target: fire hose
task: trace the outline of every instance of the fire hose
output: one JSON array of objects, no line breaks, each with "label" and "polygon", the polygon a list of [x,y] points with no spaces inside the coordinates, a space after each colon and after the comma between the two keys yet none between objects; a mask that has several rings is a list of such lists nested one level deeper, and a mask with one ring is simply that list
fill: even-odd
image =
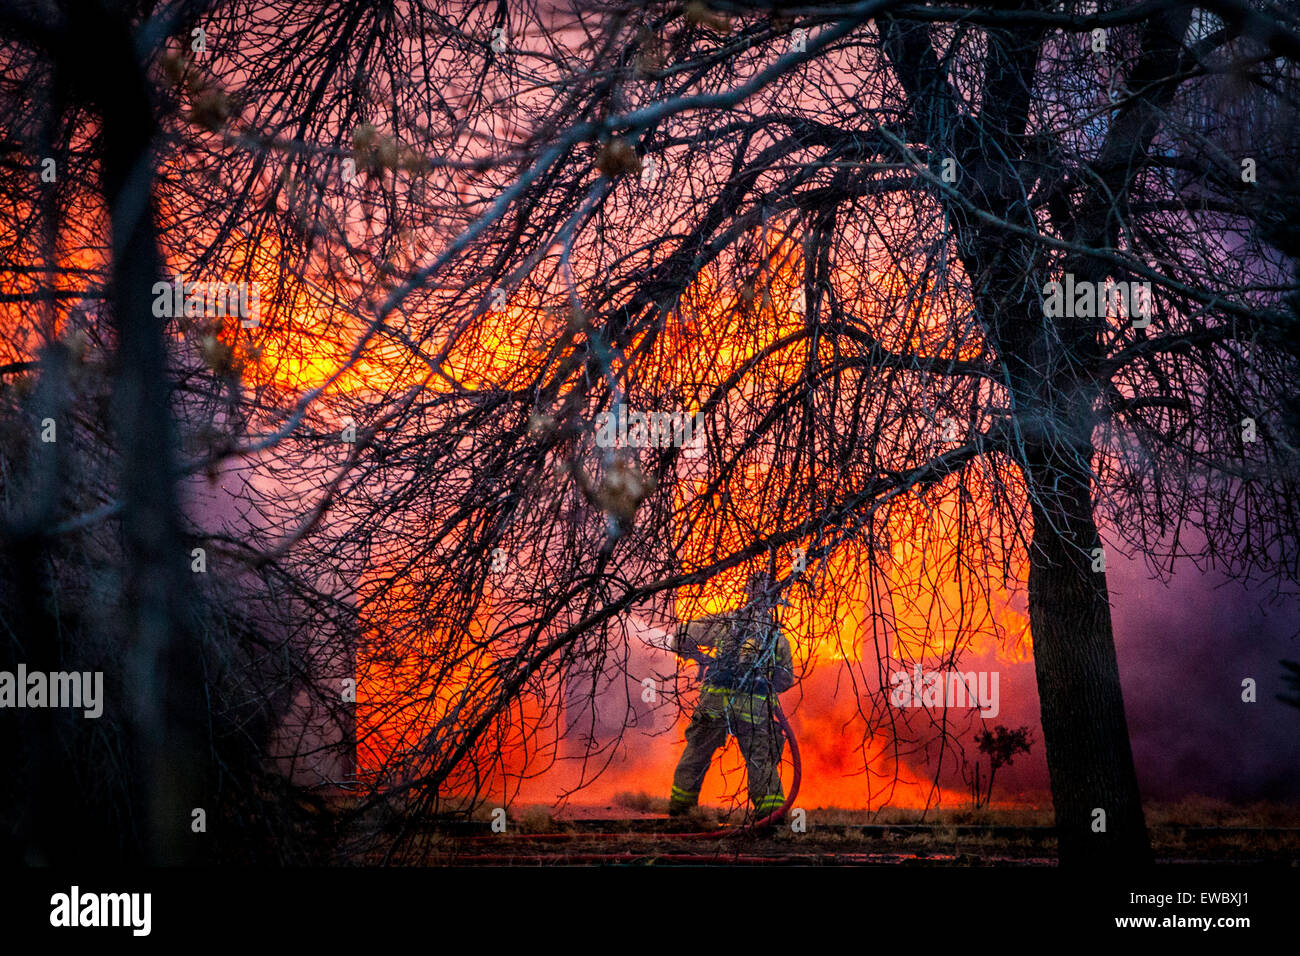
[{"label": "fire hose", "polygon": [[[711,831],[654,833],[654,837],[668,837],[678,839],[716,839],[735,836],[775,824],[786,816],[796,799],[801,781],[801,760],[796,736],[775,694],[771,698],[773,712],[778,724],[789,741],[792,764],[792,777],[790,790],[782,806],[765,817],[737,827]],[[614,833],[570,833],[547,834],[510,834],[506,839],[554,842],[576,839],[630,839],[643,838],[650,834],[634,832]],[[490,837],[474,837],[473,840],[499,840],[504,835],[494,835]]]}]

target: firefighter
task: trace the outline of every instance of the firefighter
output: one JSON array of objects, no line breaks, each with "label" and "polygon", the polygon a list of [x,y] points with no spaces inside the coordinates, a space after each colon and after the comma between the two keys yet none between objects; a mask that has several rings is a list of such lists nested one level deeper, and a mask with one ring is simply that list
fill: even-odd
[{"label": "firefighter", "polygon": [[669,804],[669,815],[681,816],[698,804],[699,792],[715,752],[726,743],[729,733],[737,738],[747,767],[748,790],[758,816],[762,819],[783,806],[785,799],[778,770],[785,741],[773,713],[774,696],[792,687],[794,678],[791,648],[775,616],[776,586],[767,572],[754,573],[747,582],[743,607],[692,621],[676,628],[672,646],[678,655],[697,662],[705,670],[699,700],[686,733],[686,748],[675,771]]}]

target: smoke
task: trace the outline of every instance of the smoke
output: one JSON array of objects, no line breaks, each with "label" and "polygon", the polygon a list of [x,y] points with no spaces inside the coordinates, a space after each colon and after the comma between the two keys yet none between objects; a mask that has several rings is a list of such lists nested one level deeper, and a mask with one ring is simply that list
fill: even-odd
[{"label": "smoke", "polygon": [[[1167,802],[1198,795],[1239,803],[1261,800],[1294,801],[1300,791],[1300,711],[1276,699],[1285,689],[1279,659],[1300,657],[1300,610],[1295,600],[1270,605],[1262,592],[1188,565],[1180,566],[1167,584],[1154,579],[1142,558],[1111,555],[1107,563],[1116,643],[1135,760],[1144,798]],[[1050,796],[1033,661],[990,643],[959,659],[961,672],[998,672],[1001,699],[998,715],[982,721],[975,710],[886,709],[868,643],[862,667],[823,660],[781,699],[798,738],[804,768],[798,805],[874,809],[884,806],[915,808],[969,806],[972,762],[980,761],[982,780],[987,781],[989,760],[977,751],[976,733],[999,725],[1030,728],[1032,751],[997,771],[993,803],[1048,807]],[[587,769],[606,766],[596,785],[573,797],[578,802],[605,800],[622,791],[666,795],[693,701],[688,682],[681,683],[682,695],[664,694],[652,704],[642,700],[644,676],[672,672],[672,655],[644,647],[632,655],[627,675],[602,684],[580,734],[611,742],[630,708],[635,719],[618,746]],[[734,739],[714,762],[701,802],[727,806],[745,798],[743,762]],[[576,765],[563,763],[528,787],[530,795],[549,801],[583,778]],[[1256,701],[1242,701],[1244,679],[1256,681]],[[791,779],[788,748],[782,778]]]},{"label": "smoke", "polygon": [[[1257,800],[1293,800],[1300,795],[1300,710],[1276,699],[1284,690],[1280,659],[1300,656],[1295,634],[1300,627],[1300,603],[1293,599],[1270,605],[1265,592],[1248,588],[1215,572],[1202,573],[1188,564],[1180,567],[1167,585],[1152,580],[1141,558],[1108,560],[1117,649],[1129,726],[1140,785],[1145,799],[1170,800],[1196,794],[1237,802]],[[1256,702],[1243,702],[1243,681],[1250,677],[1256,684]]]}]

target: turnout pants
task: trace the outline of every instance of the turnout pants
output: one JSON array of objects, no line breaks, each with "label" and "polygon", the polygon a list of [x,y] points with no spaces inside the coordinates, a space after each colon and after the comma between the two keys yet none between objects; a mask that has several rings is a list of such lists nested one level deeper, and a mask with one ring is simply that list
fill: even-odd
[{"label": "turnout pants", "polygon": [[682,812],[697,804],[701,788],[715,752],[725,745],[729,733],[735,735],[746,763],[748,792],[759,816],[765,816],[782,807],[785,799],[779,775],[779,766],[784,744],[783,735],[772,711],[772,702],[767,694],[705,686],[686,732],[686,748],[675,771],[669,806],[670,812]]}]

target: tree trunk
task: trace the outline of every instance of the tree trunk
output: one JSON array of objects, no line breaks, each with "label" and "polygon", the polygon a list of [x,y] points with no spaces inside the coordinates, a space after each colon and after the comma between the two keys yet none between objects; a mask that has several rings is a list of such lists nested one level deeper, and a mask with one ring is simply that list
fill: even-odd
[{"label": "tree trunk", "polygon": [[146,862],[153,864],[196,863],[207,858],[207,837],[193,831],[194,809],[215,817],[208,786],[206,689],[199,642],[193,627],[189,560],[180,519],[178,478],[164,322],[152,315],[152,287],[164,271],[154,215],[153,140],[156,130],[147,77],[137,57],[128,9],[94,7],[69,21],[61,62],[78,97],[95,105],[101,121],[101,174],[104,197],[111,216],[112,253],[110,305],[117,339],[114,414],[122,461],[123,625],[130,647],[125,662],[133,695],[135,776],[132,810],[143,832]]},{"label": "tree trunk", "polygon": [[[1031,627],[1043,733],[1058,833],[1059,859],[1065,866],[1150,862],[1150,850],[1129,739],[1112,630],[1109,600],[1104,571],[1093,571],[1093,548],[1100,547],[1087,481],[1049,462],[1034,467],[1033,486],[1045,493],[1033,503],[1034,533],[1028,584]],[[1056,489],[1048,500],[1047,489]]]}]

